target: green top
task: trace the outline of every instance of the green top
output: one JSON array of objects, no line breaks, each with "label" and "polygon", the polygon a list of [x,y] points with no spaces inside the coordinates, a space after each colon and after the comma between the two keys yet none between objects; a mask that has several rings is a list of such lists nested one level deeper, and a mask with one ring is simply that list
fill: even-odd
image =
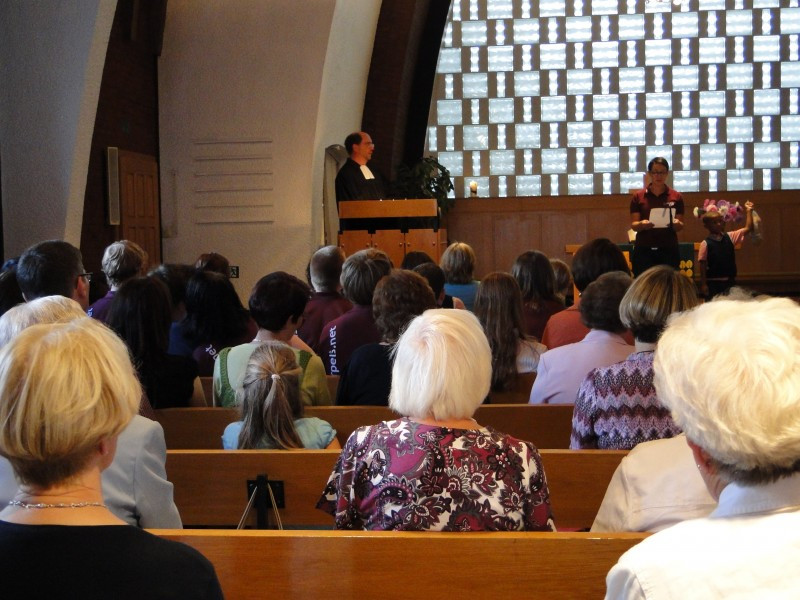
[{"label": "green top", "polygon": [[[213,379],[214,406],[232,407],[236,405],[236,393],[241,387],[247,364],[252,354],[262,343],[256,342],[251,342],[222,350],[219,354],[214,366]],[[331,405],[331,400],[323,364],[319,356],[304,350],[293,348],[298,364],[303,371],[300,378],[300,391],[302,400],[305,405]]]}]

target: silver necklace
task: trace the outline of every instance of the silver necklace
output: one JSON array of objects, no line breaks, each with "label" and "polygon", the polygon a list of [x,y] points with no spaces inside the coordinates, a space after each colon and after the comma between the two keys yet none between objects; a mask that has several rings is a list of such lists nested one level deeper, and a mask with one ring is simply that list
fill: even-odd
[{"label": "silver necklace", "polygon": [[15,506],[27,509],[67,508],[101,507],[103,508],[107,508],[107,506],[100,502],[84,502],[62,503],[29,503],[18,500],[12,500],[8,502],[8,506]]}]

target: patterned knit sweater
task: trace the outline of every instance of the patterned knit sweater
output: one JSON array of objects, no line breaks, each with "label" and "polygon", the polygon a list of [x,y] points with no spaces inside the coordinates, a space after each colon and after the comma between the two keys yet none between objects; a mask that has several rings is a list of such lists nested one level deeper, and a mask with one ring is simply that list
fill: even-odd
[{"label": "patterned knit sweater", "polygon": [[658,401],[653,383],[653,352],[635,352],[625,360],[607,367],[596,368],[589,373],[579,389],[574,410],[570,445],[571,449],[630,449],[644,441],[673,437],[681,432],[670,416],[670,411]]}]

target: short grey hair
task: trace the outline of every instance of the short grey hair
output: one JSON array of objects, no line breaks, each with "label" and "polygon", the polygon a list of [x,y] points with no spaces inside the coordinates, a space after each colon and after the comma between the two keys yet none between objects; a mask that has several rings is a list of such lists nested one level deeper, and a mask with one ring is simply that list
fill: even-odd
[{"label": "short grey hair", "polygon": [[430,309],[411,321],[395,347],[389,406],[398,413],[414,418],[431,418],[437,420],[461,419],[470,418],[489,393],[492,370],[492,359],[489,343],[477,318],[469,311],[446,309]]},{"label": "short grey hair", "polygon": [[18,305],[10,309],[0,317],[0,347],[4,346],[25,329],[35,324],[47,324],[68,322],[77,318],[86,317],[86,314],[78,302],[70,298],[58,295],[37,298],[26,303]]},{"label": "short grey hair", "polygon": [[726,479],[746,484],[763,484],[800,470],[800,306],[787,298],[764,298],[746,301],[723,298],[671,317],[659,341],[654,360],[655,386],[659,400],[672,411],[673,420],[685,431],[688,438],[701,447],[711,456],[720,472]]},{"label": "short grey hair", "polygon": [[147,269],[148,253],[136,243],[128,240],[121,240],[111,244],[105,249],[101,263],[102,270],[111,286],[118,286],[129,279],[142,274]]}]

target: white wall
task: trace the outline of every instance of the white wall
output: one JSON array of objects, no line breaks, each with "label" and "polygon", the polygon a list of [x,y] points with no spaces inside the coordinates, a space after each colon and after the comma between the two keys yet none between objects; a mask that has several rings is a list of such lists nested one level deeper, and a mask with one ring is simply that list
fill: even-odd
[{"label": "white wall", "polygon": [[0,157],[2,161],[2,189],[5,256],[17,255],[31,244],[45,239],[60,238],[79,246],[88,163],[100,85],[108,40],[116,7],[116,0],[25,1],[15,0],[0,3]]},{"label": "white wall", "polygon": [[[324,148],[333,143],[342,143],[346,134],[359,127],[380,0],[240,0],[216,3],[170,0],[159,71],[162,207],[165,261],[192,262],[200,252],[213,250],[223,254],[242,269],[236,287],[245,298],[254,282],[269,271],[285,270],[301,276],[311,253],[321,237],[321,219],[317,206],[321,198]],[[198,223],[200,211],[191,144],[197,140],[249,140],[272,139],[271,178],[254,200],[260,218],[233,223]],[[215,209],[222,220],[241,209]]]}]

